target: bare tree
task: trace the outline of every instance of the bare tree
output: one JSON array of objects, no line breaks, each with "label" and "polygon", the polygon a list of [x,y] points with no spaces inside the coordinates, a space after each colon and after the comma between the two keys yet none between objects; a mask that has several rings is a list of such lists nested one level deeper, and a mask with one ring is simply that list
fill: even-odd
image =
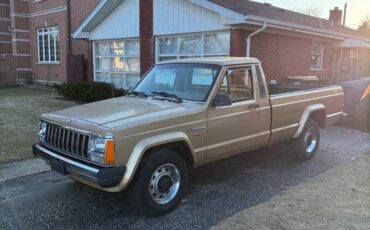
[{"label": "bare tree", "polygon": [[322,17],[323,15],[323,8],[318,7],[320,6],[311,5],[307,7],[302,9],[296,9],[298,12],[308,15],[316,17]]},{"label": "bare tree", "polygon": [[363,18],[362,23],[358,28],[359,31],[368,32],[370,33],[370,14],[368,14]]}]

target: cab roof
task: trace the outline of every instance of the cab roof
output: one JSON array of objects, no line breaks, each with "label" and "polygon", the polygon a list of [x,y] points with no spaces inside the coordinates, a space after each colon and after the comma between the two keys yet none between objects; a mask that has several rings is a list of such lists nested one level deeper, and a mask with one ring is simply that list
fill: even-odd
[{"label": "cab roof", "polygon": [[225,65],[230,65],[251,64],[259,64],[260,62],[259,60],[255,58],[237,57],[208,57],[204,58],[194,58],[175,60],[159,62],[158,64],[166,64],[187,63],[206,64]]}]

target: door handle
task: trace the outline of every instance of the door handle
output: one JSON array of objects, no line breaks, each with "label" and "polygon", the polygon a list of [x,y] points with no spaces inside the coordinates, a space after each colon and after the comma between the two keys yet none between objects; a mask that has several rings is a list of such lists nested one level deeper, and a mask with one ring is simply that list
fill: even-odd
[{"label": "door handle", "polygon": [[249,109],[257,109],[261,106],[259,104],[253,103],[249,105],[248,108]]}]

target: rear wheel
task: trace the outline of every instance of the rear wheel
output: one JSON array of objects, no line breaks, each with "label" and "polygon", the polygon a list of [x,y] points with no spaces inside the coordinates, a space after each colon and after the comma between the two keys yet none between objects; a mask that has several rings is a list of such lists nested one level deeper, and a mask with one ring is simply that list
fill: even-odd
[{"label": "rear wheel", "polygon": [[314,157],[316,154],[319,147],[320,139],[320,129],[318,125],[315,121],[311,120],[308,120],[304,129],[302,133],[299,138],[295,139],[293,143],[293,150],[296,157],[300,160],[308,160]]},{"label": "rear wheel", "polygon": [[161,149],[150,153],[147,157],[144,158],[129,189],[129,197],[132,204],[139,212],[152,216],[160,216],[168,213],[175,209],[180,203],[186,192],[188,185],[188,169],[185,161],[177,152],[167,149]]}]

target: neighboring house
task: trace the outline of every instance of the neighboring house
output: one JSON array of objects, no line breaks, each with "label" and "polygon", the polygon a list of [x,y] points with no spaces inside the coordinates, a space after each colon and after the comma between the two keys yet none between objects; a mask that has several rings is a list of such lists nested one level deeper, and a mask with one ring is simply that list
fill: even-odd
[{"label": "neighboring house", "polygon": [[76,0],[0,0],[0,84],[11,84],[20,83],[25,80],[32,80],[36,83],[46,83],[50,84],[63,82],[67,81],[68,73],[67,69],[75,69],[87,72],[88,68],[84,68],[84,60],[78,59],[80,66],[68,68],[68,56],[73,55],[85,55],[85,63],[88,56],[88,43],[80,40],[72,40],[70,34],[74,31],[98,4],[101,0],[90,0],[86,1]]},{"label": "neighboring house", "polygon": [[[33,75],[34,81],[62,82],[85,79],[98,81],[111,82],[118,87],[128,88],[133,86],[144,73],[155,63],[166,60],[194,57],[233,56],[244,56],[248,54],[261,60],[268,80],[283,81],[286,77],[303,76],[316,76],[329,81],[343,81],[370,75],[370,36],[361,33],[341,25],[342,13],[337,7],[331,11],[329,20],[320,19],[265,4],[244,0],[95,0],[84,1],[72,0],[48,0],[40,1],[8,0],[12,26],[29,32],[28,53],[17,53],[18,37],[14,39],[17,32],[6,32],[13,36],[12,44],[13,48],[7,48],[12,55],[5,56],[0,62],[17,57],[29,60],[29,66],[17,66],[15,79],[23,79]],[[13,5],[23,4],[28,3],[28,12],[14,13]],[[0,84],[2,74],[5,68],[0,65]],[[75,40],[69,40],[69,30]],[[81,58],[78,54],[84,54],[85,61]],[[28,26],[22,21],[28,21]],[[4,53],[1,48],[0,55]]]}]

